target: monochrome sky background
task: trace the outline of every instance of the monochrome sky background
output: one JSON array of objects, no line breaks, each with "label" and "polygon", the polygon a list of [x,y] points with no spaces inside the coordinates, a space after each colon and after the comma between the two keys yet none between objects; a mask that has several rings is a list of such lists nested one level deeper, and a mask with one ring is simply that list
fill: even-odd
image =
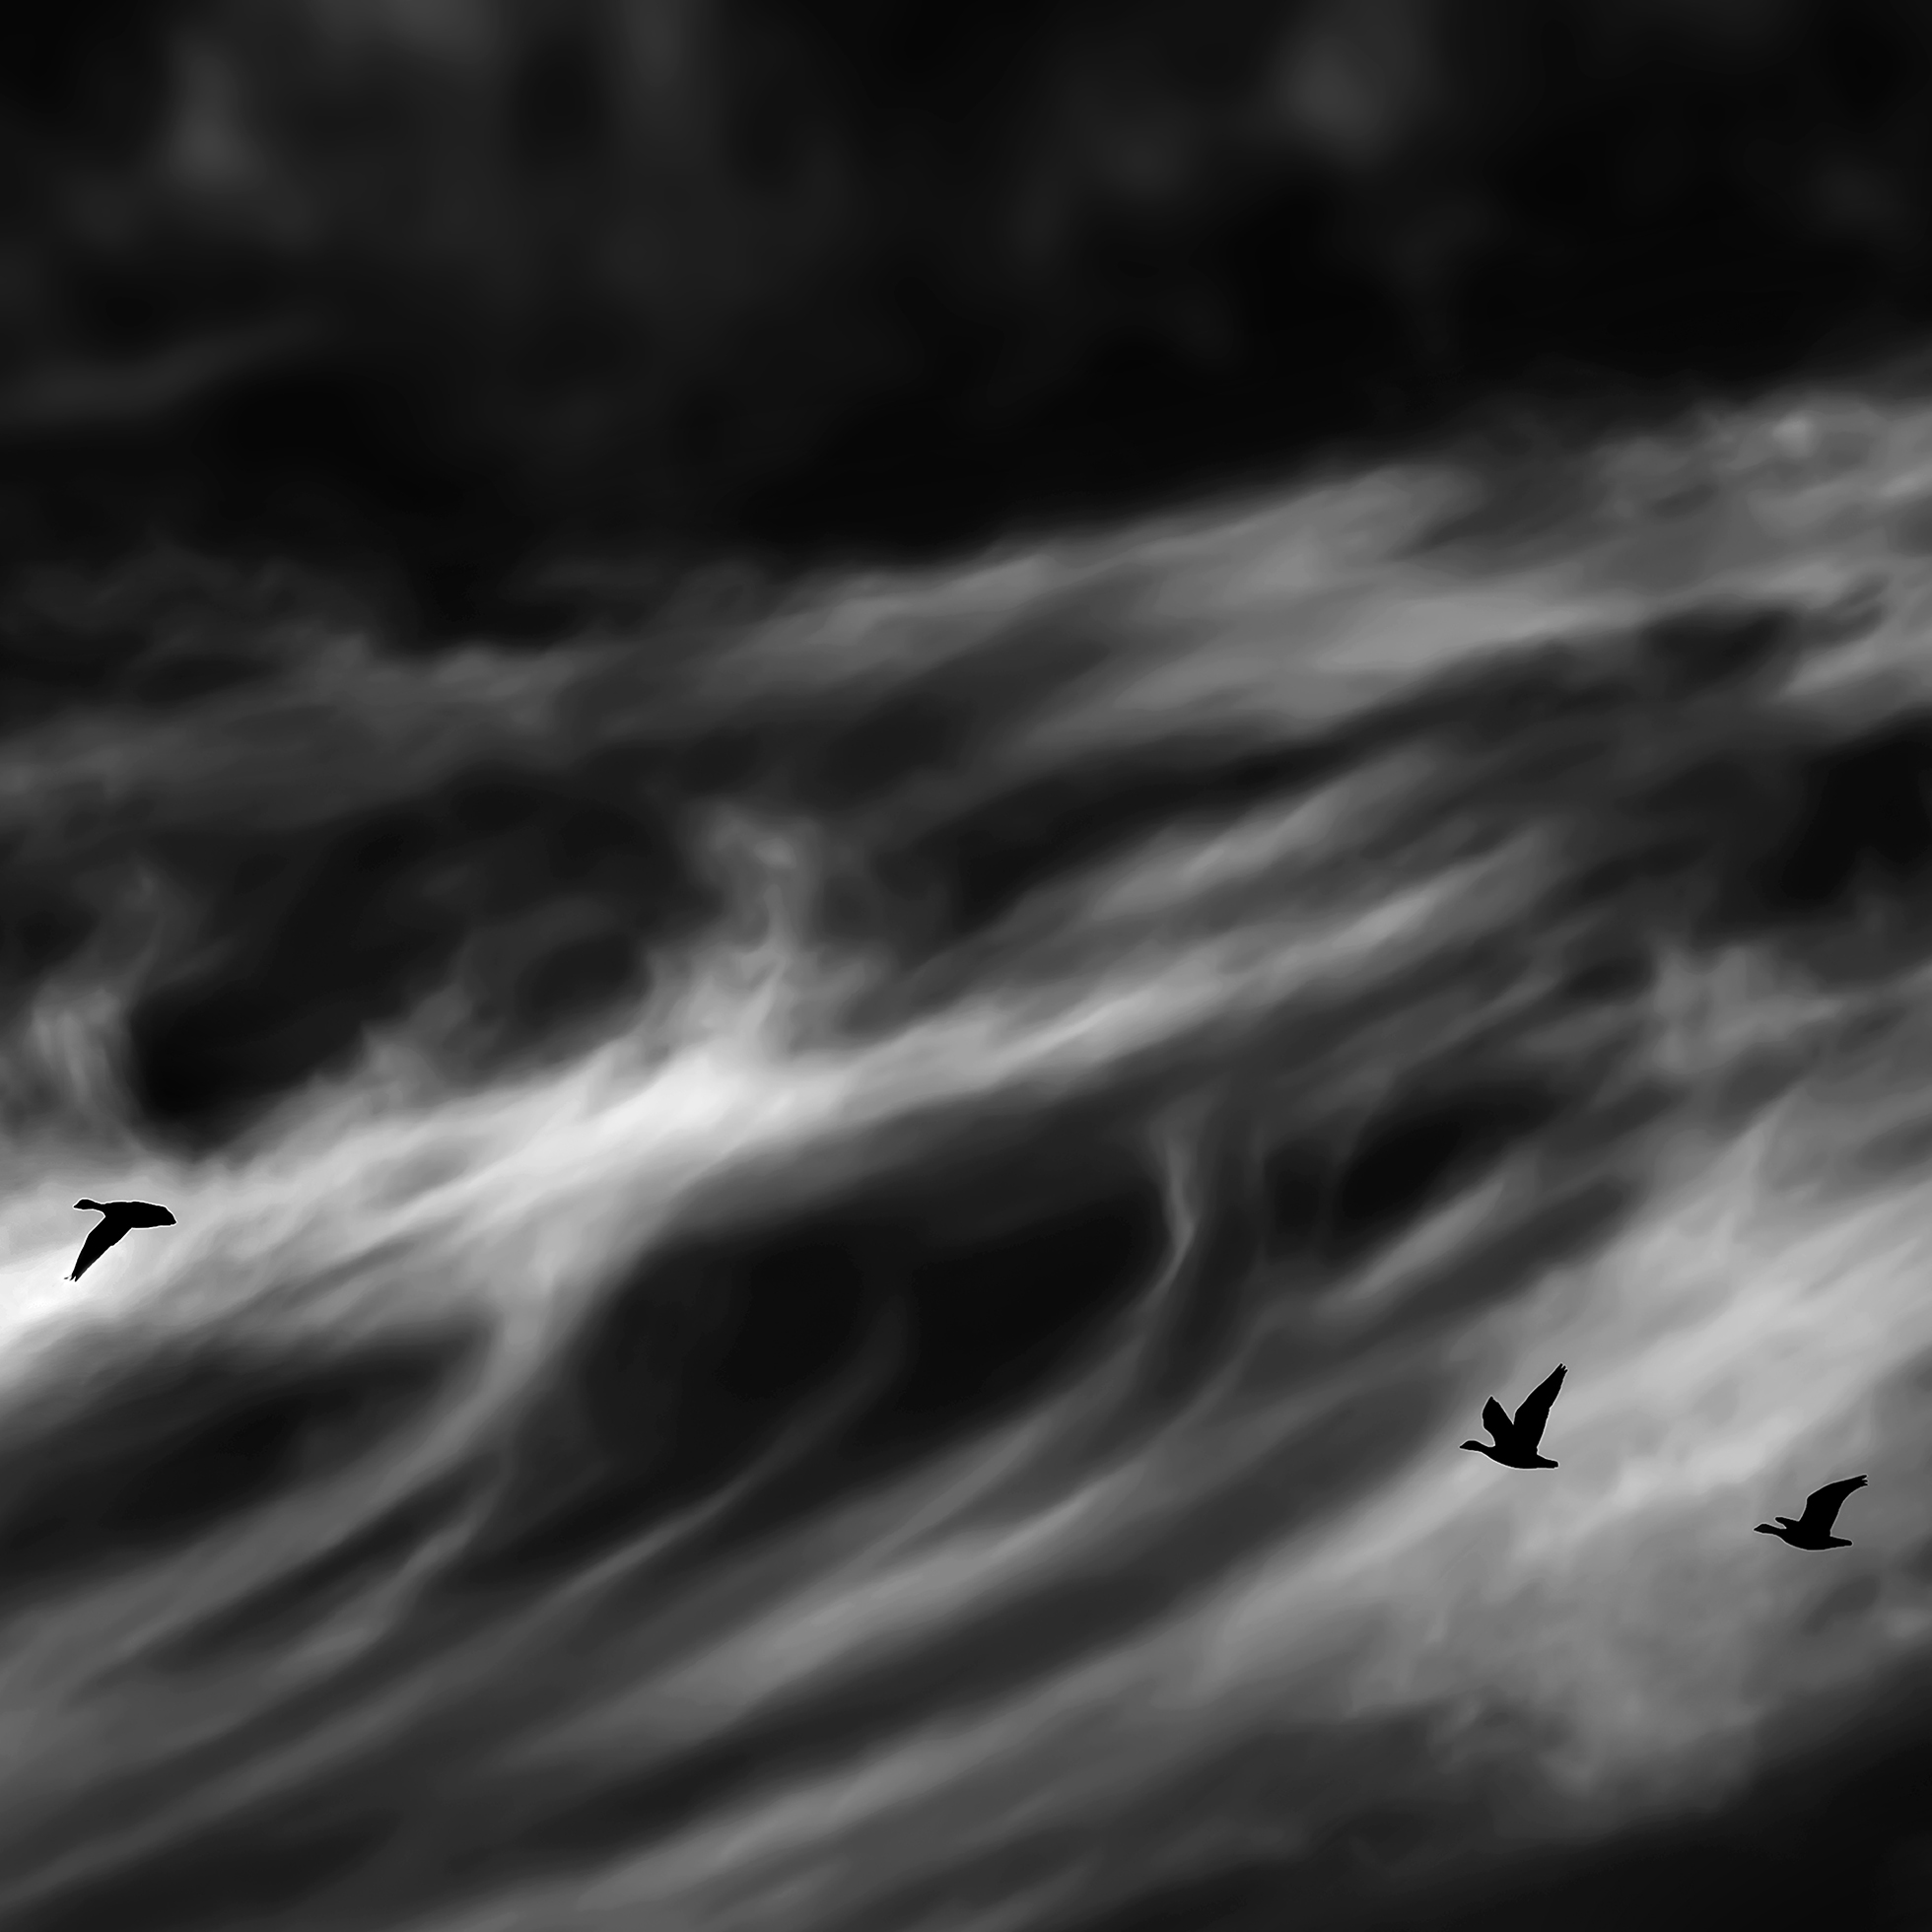
[{"label": "monochrome sky background", "polygon": [[[1129,4],[989,8],[256,0],[251,6],[76,7],[0,24],[9,216],[0,249],[0,1911],[10,1925],[381,1932],[1114,1932],[1818,1922],[1913,1929],[1932,1911],[1929,1267],[1932,421],[1920,380],[1932,200],[1926,9],[1853,4]],[[1460,1453],[1490,1394],[1509,1405],[1566,1361],[1540,1473]],[[1752,1534],[1828,1480],[1864,1473],[1828,1554]],[[168,1203],[74,1284],[85,1199]]]}]

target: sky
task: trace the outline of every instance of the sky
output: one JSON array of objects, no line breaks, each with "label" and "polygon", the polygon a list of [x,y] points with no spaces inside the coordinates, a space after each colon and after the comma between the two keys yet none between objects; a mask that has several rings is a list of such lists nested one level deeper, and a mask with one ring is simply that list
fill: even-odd
[{"label": "sky", "polygon": [[[1923,645],[1932,427],[1923,394],[1923,9],[1892,5],[1266,5],[941,7],[206,3],[76,10],[0,29],[0,132],[14,161],[0,304],[0,1894],[10,1925],[832,1932],[1693,1923],[1806,1907],[1830,1924],[1910,1927],[1924,1919],[1927,1588],[1923,1154],[1932,749]],[[1457,1446],[1562,1361],[1542,1472],[1502,1470]],[[1858,1473],[1834,1552],[1796,1552],[1751,1527]],[[84,1199],[170,1206],[72,1282]]]}]

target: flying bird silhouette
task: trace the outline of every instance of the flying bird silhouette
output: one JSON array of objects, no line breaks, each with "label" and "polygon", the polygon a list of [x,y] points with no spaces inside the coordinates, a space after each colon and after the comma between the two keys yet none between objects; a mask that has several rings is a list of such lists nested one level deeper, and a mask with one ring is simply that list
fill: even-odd
[{"label": "flying bird silhouette", "polygon": [[1566,1365],[1561,1364],[1522,1402],[1512,1420],[1493,1397],[1486,1400],[1482,1422],[1493,1438],[1493,1445],[1470,1440],[1459,1446],[1483,1453],[1503,1466],[1523,1469],[1559,1467],[1555,1462],[1541,1457],[1538,1451],[1549,1414],[1566,1373]]},{"label": "flying bird silhouette", "polygon": [[1802,1518],[1795,1520],[1780,1516],[1775,1524],[1761,1523],[1754,1527],[1758,1531],[1779,1537],[1793,1547],[1810,1550],[1850,1547],[1849,1540],[1831,1536],[1831,1530],[1842,1503],[1850,1493],[1866,1484],[1868,1479],[1863,1475],[1825,1485],[1810,1494]]},{"label": "flying bird silhouette", "polygon": [[175,1224],[172,1212],[158,1205],[139,1202],[113,1202],[104,1204],[83,1199],[75,1204],[77,1208],[101,1212],[104,1218],[88,1234],[68,1278],[77,1279],[104,1254],[132,1229]]}]

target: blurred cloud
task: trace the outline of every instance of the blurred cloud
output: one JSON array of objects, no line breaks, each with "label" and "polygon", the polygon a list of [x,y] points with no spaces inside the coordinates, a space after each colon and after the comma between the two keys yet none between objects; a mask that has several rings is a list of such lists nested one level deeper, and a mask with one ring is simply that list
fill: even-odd
[{"label": "blurred cloud", "polygon": [[[1104,9],[1053,0],[1021,21],[949,3],[908,12],[863,0],[566,0],[535,10],[496,0],[179,0],[147,9],[94,0],[0,27],[0,144],[13,156],[13,244],[0,259],[0,386],[44,395],[77,366],[154,366],[294,319],[332,346],[300,377],[242,360],[210,376],[142,485],[101,483],[108,458],[77,458],[85,487],[56,515],[43,482],[0,478],[0,502],[32,492],[41,534],[172,520],[220,543],[258,523],[272,542],[358,541],[485,576],[538,531],[599,540],[956,536],[1054,505],[1077,507],[1291,452],[1310,438],[1416,419],[1565,357],[1612,379],[1758,380],[1840,331],[1905,326],[1926,310],[1928,25],[1922,0],[1134,0]],[[156,438],[150,409],[106,402],[64,419],[91,437]]]}]

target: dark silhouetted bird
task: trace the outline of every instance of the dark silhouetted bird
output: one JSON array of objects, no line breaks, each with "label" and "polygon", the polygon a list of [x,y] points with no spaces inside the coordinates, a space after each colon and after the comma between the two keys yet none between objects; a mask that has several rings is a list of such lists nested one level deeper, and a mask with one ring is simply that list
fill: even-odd
[{"label": "dark silhouetted bird", "polygon": [[174,1217],[167,1208],[153,1204],[138,1202],[114,1202],[103,1204],[83,1199],[75,1204],[77,1208],[101,1212],[104,1217],[87,1237],[68,1278],[77,1279],[104,1254],[133,1228],[174,1225]]},{"label": "dark silhouetted bird", "polygon": [[1493,1396],[1485,1403],[1482,1422],[1493,1438],[1493,1445],[1471,1440],[1459,1445],[1464,1449],[1477,1451],[1507,1467],[1526,1469],[1559,1467],[1555,1462],[1541,1457],[1538,1451],[1549,1414],[1567,1370],[1560,1362],[1553,1372],[1525,1399],[1511,1420]]},{"label": "dark silhouetted bird", "polygon": [[1761,1523],[1754,1527],[1757,1531],[1777,1536],[1795,1548],[1811,1550],[1850,1547],[1849,1540],[1834,1537],[1830,1534],[1841,1504],[1850,1493],[1866,1484],[1868,1479],[1863,1475],[1827,1484],[1810,1494],[1802,1518],[1795,1520],[1780,1516],[1774,1524]]}]

